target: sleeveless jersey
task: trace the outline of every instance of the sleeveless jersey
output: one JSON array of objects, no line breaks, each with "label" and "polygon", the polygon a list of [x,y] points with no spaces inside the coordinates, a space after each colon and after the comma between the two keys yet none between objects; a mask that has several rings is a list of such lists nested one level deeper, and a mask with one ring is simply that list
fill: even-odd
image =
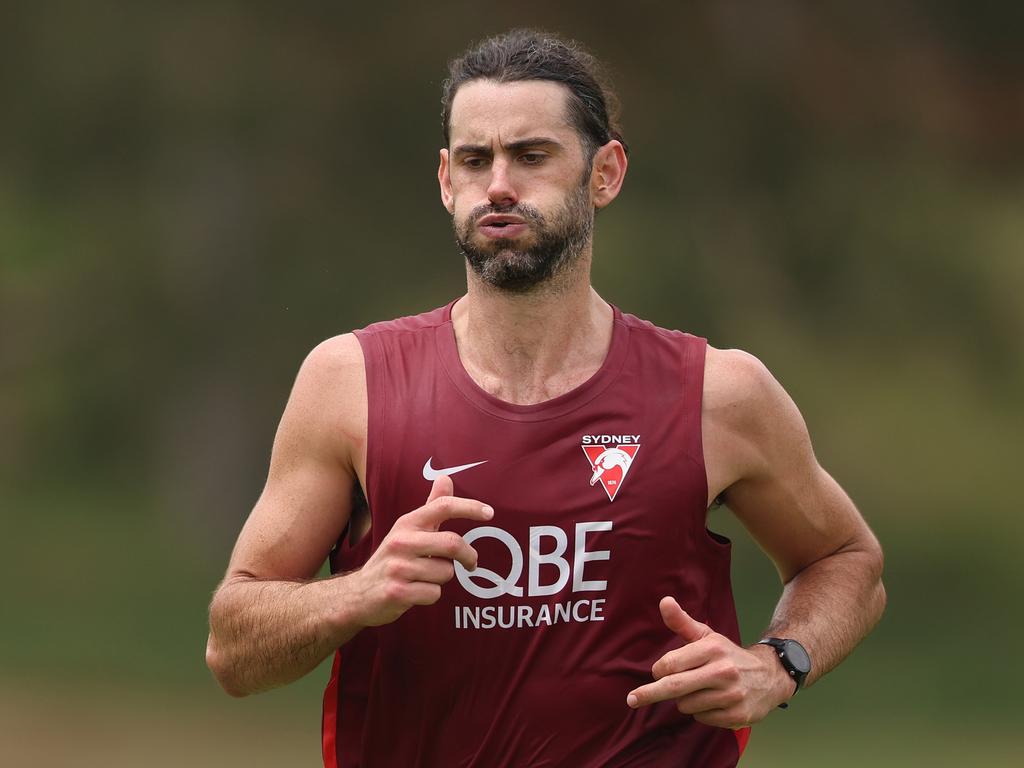
[{"label": "sleeveless jersey", "polygon": [[652,681],[651,664],[684,642],[664,626],[658,607],[661,597],[672,595],[691,615],[739,643],[739,632],[729,579],[729,543],[706,530],[707,486],[701,438],[701,404],[706,343],[702,338],[657,327],[615,308],[611,343],[604,364],[589,380],[559,397],[534,405],[509,404],[480,389],[461,364],[451,320],[452,303],[426,314],[375,324],[355,333],[364,352],[368,399],[366,492],[373,528],[354,549],[343,543],[331,554],[333,573],[360,567],[400,516],[425,504],[436,470],[451,470],[456,495],[482,500],[496,510],[491,522],[450,520],[441,527],[461,533],[480,555],[475,572],[460,566],[434,606],[414,606],[392,624],[363,630],[337,652],[323,703],[323,749],[326,768],[439,766],[489,768],[627,766],[735,767],[748,733],[706,726],[678,712],[670,700],[632,711],[624,701],[629,690]]}]

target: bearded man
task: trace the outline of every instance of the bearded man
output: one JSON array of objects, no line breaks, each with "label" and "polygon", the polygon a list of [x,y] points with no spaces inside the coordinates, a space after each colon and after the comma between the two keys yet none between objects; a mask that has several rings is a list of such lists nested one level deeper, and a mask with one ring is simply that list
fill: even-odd
[{"label": "bearded man", "polygon": [[[627,169],[627,151],[596,61],[579,46],[548,34],[519,30],[482,42],[451,63],[443,94],[444,146],[437,171],[441,194],[467,265],[467,294],[431,312],[381,323],[325,341],[310,353],[299,373],[276,438],[266,487],[243,529],[211,608],[207,662],[227,692],[242,696],[294,681],[334,653],[333,671],[324,696],[323,747],[325,766],[735,766],[754,724],[839,663],[879,620],[885,602],[880,546],[850,499],[817,462],[800,411],[763,365],[744,351],[715,349],[697,336],[656,327],[605,302],[590,285],[594,215],[619,195]],[[762,641],[742,646],[729,581],[729,544],[706,528],[707,510],[718,500],[727,504],[777,566],[785,586]],[[313,578],[329,556],[333,577]]]}]

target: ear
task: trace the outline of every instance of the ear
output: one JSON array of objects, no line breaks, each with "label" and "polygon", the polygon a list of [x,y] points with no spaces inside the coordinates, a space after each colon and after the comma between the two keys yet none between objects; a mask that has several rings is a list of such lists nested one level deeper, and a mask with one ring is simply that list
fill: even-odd
[{"label": "ear", "polygon": [[591,186],[594,206],[599,209],[608,205],[617,197],[622,186],[628,165],[628,161],[623,145],[617,140],[613,139],[598,149],[594,157]]},{"label": "ear", "polygon": [[438,172],[438,178],[442,203],[451,215],[454,213],[454,196],[452,190],[449,163],[449,152],[447,148],[440,149],[440,158]]}]

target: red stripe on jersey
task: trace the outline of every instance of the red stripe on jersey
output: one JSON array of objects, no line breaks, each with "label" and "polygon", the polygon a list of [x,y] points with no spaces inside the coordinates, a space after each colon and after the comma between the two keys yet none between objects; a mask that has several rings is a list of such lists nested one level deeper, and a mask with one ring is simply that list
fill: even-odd
[{"label": "red stripe on jersey", "polygon": [[324,764],[325,768],[338,768],[336,745],[338,694],[340,659],[340,648],[335,654],[330,680],[325,688],[322,721],[322,744]]},{"label": "red stripe on jersey", "polygon": [[734,732],[738,748],[739,756],[742,756],[750,737],[751,731],[750,727],[735,730]]}]

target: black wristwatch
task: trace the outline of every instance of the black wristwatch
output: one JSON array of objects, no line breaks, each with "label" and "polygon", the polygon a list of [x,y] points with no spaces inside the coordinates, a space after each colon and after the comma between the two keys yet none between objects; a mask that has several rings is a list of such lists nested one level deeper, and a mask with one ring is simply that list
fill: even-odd
[{"label": "black wristwatch", "polygon": [[[799,691],[811,669],[811,660],[805,648],[798,642],[792,639],[766,638],[759,641],[759,644],[765,644],[772,647],[784,668],[794,681],[796,685],[795,693]],[[779,707],[786,708],[787,704],[783,703]]]}]

